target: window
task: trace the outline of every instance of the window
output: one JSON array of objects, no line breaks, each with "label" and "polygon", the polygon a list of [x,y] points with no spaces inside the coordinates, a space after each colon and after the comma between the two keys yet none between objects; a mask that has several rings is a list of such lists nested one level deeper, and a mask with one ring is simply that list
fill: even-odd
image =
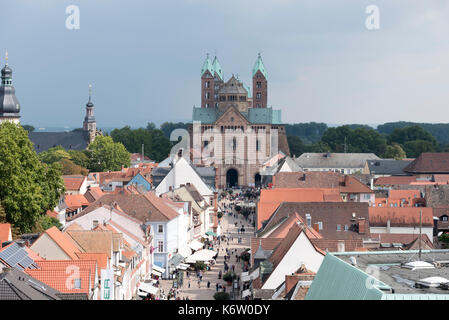
[{"label": "window", "polygon": [[262,94],[259,92],[257,93],[256,94],[256,99],[261,99],[262,98]]},{"label": "window", "polygon": [[341,231],[341,225],[339,224],[337,224],[337,231]]},{"label": "window", "polygon": [[262,84],[259,80],[257,83],[256,81],[256,87],[258,88],[262,88]]},{"label": "window", "polygon": [[257,104],[256,108],[257,106],[257,108],[261,108],[261,104]]},{"label": "window", "polygon": [[209,99],[210,97],[210,92],[206,92],[205,95],[206,99]]},{"label": "window", "polygon": [[310,214],[306,214],[306,222],[308,227],[311,227],[312,225],[312,220]]},{"label": "window", "polygon": [[163,225],[158,225],[158,233],[163,233]]},{"label": "window", "polygon": [[348,225],[345,225],[344,227],[344,231],[348,231],[349,227],[348,229]]},{"label": "window", "polygon": [[322,230],[323,228],[323,224],[321,221],[319,222],[318,223],[319,230]]},{"label": "window", "polygon": [[208,81],[205,82],[205,87],[208,88],[210,87],[210,82]]},{"label": "window", "polygon": [[237,146],[237,142],[235,136],[233,139],[233,151],[235,151]]},{"label": "window", "polygon": [[209,108],[209,103],[206,103],[205,106],[207,108]]},{"label": "window", "polygon": [[260,146],[259,139],[256,139],[256,151],[260,151]]},{"label": "window", "polygon": [[74,289],[81,289],[81,279],[79,278],[75,279],[74,280]]},{"label": "window", "polygon": [[163,252],[164,248],[164,244],[163,241],[158,241],[158,252]]},{"label": "window", "polygon": [[441,215],[441,221],[448,221],[448,216],[447,215],[443,215],[442,217]]}]

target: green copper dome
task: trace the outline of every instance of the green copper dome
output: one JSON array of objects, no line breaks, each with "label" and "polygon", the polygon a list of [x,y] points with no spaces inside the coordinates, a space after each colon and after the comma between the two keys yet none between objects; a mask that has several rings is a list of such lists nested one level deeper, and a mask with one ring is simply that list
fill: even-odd
[{"label": "green copper dome", "polygon": [[223,79],[223,71],[221,66],[219,62],[217,57],[215,56],[212,64],[213,68],[213,69],[217,74],[222,81]]},{"label": "green copper dome", "polygon": [[214,68],[208,54],[207,55],[206,61],[205,61],[201,70],[201,77],[207,70],[212,74],[210,75],[214,75]]},{"label": "green copper dome", "polygon": [[258,58],[255,63],[253,69],[252,75],[254,76],[257,72],[259,69],[261,72],[267,80],[267,73],[262,60],[261,55],[259,52],[258,57]]}]

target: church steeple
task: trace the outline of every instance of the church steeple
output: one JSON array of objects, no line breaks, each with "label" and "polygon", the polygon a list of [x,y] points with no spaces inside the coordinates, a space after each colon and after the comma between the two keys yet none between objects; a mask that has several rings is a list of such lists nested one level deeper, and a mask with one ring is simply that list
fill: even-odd
[{"label": "church steeple", "polygon": [[15,89],[12,85],[12,69],[8,65],[8,51],[5,54],[5,65],[1,72],[0,100],[0,121],[12,121],[18,123],[20,118],[19,111],[20,113],[20,105],[18,100],[15,95]]},{"label": "church steeple", "polygon": [[88,102],[86,105],[86,113],[83,124],[83,130],[88,133],[89,137],[89,142],[92,142],[95,138],[97,130],[96,129],[96,121],[94,115],[94,105],[91,100],[92,90],[92,86],[93,85],[89,84],[89,97]]},{"label": "church steeple", "polygon": [[267,108],[267,73],[261,57],[260,52],[257,59],[255,63],[252,71],[253,79],[253,93],[252,97],[253,101],[253,108]]}]

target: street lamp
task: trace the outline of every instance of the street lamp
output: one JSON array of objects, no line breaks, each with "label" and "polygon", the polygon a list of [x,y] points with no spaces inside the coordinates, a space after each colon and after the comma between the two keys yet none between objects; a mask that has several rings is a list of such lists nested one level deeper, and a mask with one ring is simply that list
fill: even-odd
[{"label": "street lamp", "polygon": [[235,278],[233,281],[233,296],[234,298],[232,299],[237,300],[236,298],[236,294],[238,293],[238,280]]}]

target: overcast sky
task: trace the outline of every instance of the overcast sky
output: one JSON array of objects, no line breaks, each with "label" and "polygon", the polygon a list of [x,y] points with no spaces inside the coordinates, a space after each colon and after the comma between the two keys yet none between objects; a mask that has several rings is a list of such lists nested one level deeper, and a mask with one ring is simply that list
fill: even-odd
[{"label": "overcast sky", "polygon": [[[357,0],[312,0],[308,1],[278,0],[172,0],[168,1],[136,0],[0,0],[0,52],[8,51],[16,94],[21,104],[21,123],[37,126],[70,126],[81,127],[88,97],[88,84],[92,83],[96,118],[99,127],[124,126],[145,126],[147,122],[191,121],[192,107],[200,104],[200,70],[207,53],[217,55],[223,68],[226,80],[234,73],[251,86],[251,70],[260,50],[268,73],[268,104],[282,111],[282,120],[287,123],[316,121],[335,124],[352,123],[376,124],[393,121],[449,122],[449,1],[441,0]],[[80,8],[80,30],[66,29],[66,7],[73,4]],[[365,11],[368,5],[377,5],[380,10],[380,30],[368,30],[365,25],[368,15]],[[4,56],[2,52],[0,63],[4,65]]]}]

